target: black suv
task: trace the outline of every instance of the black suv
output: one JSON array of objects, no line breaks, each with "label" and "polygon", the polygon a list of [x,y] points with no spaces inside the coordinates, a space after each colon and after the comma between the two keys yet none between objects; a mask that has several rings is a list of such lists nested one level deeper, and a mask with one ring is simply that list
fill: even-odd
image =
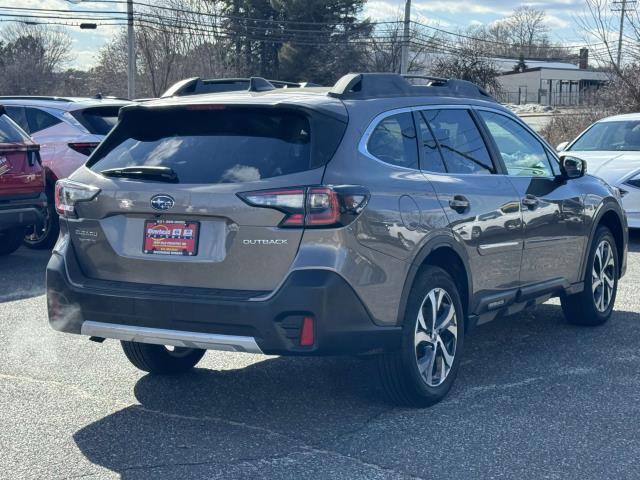
[{"label": "black suv", "polygon": [[628,230],[619,192],[600,179],[585,174],[585,163],[569,156],[559,158],[543,139],[474,84],[458,80],[420,79],[421,86],[393,74],[354,74],[341,78],[333,88],[276,89],[254,79],[248,91],[163,99],[122,108],[117,126],[91,156],[86,165],[56,186],[56,208],[61,216],[61,235],[47,269],[47,293],[50,321],[54,329],[91,336],[94,340],[119,339],[130,362],[149,373],[178,373],[194,367],[207,349],[286,355],[377,354],[385,390],[396,403],[423,406],[443,398],[457,375],[466,334],[476,325],[559,296],[568,321],[584,325],[602,324],[612,315],[618,282],[626,267]]}]

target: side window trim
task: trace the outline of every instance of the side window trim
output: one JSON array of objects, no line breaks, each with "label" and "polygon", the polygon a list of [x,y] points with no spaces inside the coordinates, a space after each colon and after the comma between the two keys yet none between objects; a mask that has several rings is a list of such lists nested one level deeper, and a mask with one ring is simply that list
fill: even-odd
[{"label": "side window trim", "polygon": [[[522,127],[533,136],[534,140],[538,141],[545,152],[550,170],[555,173],[559,171],[559,159],[546,141],[542,138],[528,125],[518,117],[509,115],[499,110],[486,107],[473,106],[474,114],[478,117],[478,121],[482,122],[483,129],[490,139],[492,146],[496,148],[496,152],[506,175],[508,175],[507,170],[493,138],[489,132],[483,119],[478,115],[477,111],[485,111],[500,115],[513,121]],[[524,177],[527,178],[543,178],[552,179],[556,177],[546,176],[535,177]],[[554,159],[558,165],[552,164],[551,159]]]}]

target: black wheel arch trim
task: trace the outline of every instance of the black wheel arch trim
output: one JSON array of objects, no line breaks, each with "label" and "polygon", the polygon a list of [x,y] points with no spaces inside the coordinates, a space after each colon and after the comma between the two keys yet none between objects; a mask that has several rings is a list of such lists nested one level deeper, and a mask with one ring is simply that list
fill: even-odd
[{"label": "black wheel arch trim", "polygon": [[469,307],[472,303],[473,291],[472,273],[469,264],[468,255],[464,248],[458,243],[453,235],[443,233],[428,240],[421,248],[412,261],[406,276],[400,300],[397,317],[397,321],[396,325],[401,325],[403,321],[407,303],[410,292],[416,277],[420,269],[429,255],[440,248],[448,248],[454,251],[463,263],[467,279],[467,294],[466,305],[463,300],[463,307],[467,316],[469,313]]},{"label": "black wheel arch trim", "polygon": [[[625,219],[625,214],[617,201],[611,198],[606,198],[600,205],[596,214],[592,217],[593,219],[589,228],[588,244],[585,246],[580,272],[580,279],[584,278],[587,266],[589,254],[591,250],[597,229],[601,224],[602,219],[607,213],[612,212],[616,215],[623,231],[622,247],[618,253],[619,257],[624,260],[624,250],[628,242],[628,229]],[[619,269],[619,277],[623,276],[627,267],[620,262]]]}]

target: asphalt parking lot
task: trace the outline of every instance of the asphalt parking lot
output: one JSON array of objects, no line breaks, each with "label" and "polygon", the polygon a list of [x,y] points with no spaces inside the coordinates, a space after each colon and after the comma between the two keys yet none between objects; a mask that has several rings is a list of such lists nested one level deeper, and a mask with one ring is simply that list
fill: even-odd
[{"label": "asphalt parking lot", "polygon": [[163,378],[143,374],[130,365],[114,340],[98,345],[81,337],[58,334],[47,326],[43,280],[48,254],[23,249],[0,262],[0,478],[336,478],[565,479],[638,478],[640,469],[640,256],[640,235],[633,235],[628,274],[621,284],[614,316],[606,326],[592,329],[567,326],[556,301],[539,306],[536,310],[480,327],[467,341],[465,359],[457,382],[447,400],[427,410],[393,409],[381,399],[372,362],[364,358],[301,359],[209,352],[196,371],[183,377]]}]

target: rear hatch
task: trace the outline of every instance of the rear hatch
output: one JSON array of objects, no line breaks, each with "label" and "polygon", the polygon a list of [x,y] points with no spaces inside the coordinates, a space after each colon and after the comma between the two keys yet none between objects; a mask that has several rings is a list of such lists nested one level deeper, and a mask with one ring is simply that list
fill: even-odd
[{"label": "rear hatch", "polygon": [[15,199],[36,198],[44,189],[44,177],[39,158],[39,147],[31,141],[27,134],[20,129],[4,112],[0,106],[0,202]]},{"label": "rear hatch", "polygon": [[[119,124],[72,179],[101,189],[94,200],[75,204],[75,218],[69,218],[70,234],[81,268],[88,277],[102,280],[173,286],[231,290],[251,296],[274,290],[284,278],[296,254],[303,232],[302,228],[286,228],[281,224],[288,219],[286,202],[298,202],[295,192],[301,186],[321,184],[325,164],[333,154],[344,133],[345,121],[316,111],[273,106],[185,105],[178,107],[136,107],[123,111]],[[254,202],[268,201],[284,193],[283,209],[263,208]],[[240,195],[270,189],[270,194],[256,197]]]}]

